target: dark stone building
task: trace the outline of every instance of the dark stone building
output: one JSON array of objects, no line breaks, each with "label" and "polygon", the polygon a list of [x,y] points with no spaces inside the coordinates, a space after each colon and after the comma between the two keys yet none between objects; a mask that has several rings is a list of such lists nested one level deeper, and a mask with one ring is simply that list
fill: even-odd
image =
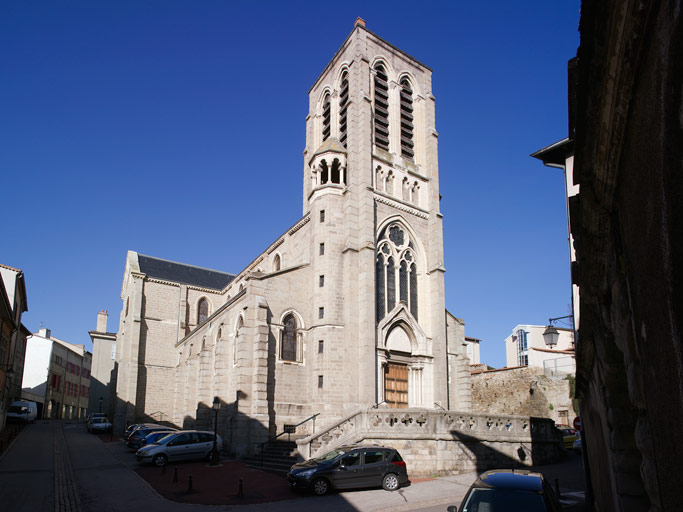
[{"label": "dark stone building", "polygon": [[577,391],[582,401],[582,414],[594,504],[596,510],[681,510],[683,493],[679,472],[683,459],[683,121],[683,2],[679,0],[656,2],[630,0],[582,1],[580,28],[581,40],[576,59],[570,62],[570,138],[574,145],[574,180],[580,187],[579,199],[570,203],[571,231],[574,237],[579,268],[573,268],[573,279],[580,287],[580,327],[577,345]]}]

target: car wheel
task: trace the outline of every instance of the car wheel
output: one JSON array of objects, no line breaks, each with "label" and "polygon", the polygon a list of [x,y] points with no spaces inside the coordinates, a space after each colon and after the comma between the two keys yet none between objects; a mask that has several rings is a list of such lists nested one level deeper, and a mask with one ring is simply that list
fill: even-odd
[{"label": "car wheel", "polygon": [[153,464],[160,467],[166,465],[167,461],[167,457],[163,454],[159,454],[153,457]]},{"label": "car wheel", "polygon": [[392,473],[388,473],[390,474],[385,475],[382,482],[382,486],[385,490],[390,491],[394,491],[398,489],[400,484],[397,475]]},{"label": "car wheel", "polygon": [[313,483],[312,489],[314,494],[318,496],[322,496],[328,493],[329,489],[329,485],[328,481],[323,478],[317,478]]}]

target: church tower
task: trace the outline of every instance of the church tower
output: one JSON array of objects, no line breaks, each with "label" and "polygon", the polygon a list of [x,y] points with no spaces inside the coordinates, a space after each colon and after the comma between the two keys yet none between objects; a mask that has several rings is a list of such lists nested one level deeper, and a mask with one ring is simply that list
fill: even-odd
[{"label": "church tower", "polygon": [[355,407],[385,402],[390,408],[446,406],[448,402],[442,223],[440,210],[434,100],[431,90],[431,69],[367,30],[359,17],[351,33],[309,91],[309,113],[306,123],[306,148],[304,153],[303,210],[312,219],[310,259],[313,276],[311,294],[315,320],[310,332],[321,348],[340,356],[317,369],[321,375],[337,375],[335,389],[339,390],[341,400],[329,400]]}]

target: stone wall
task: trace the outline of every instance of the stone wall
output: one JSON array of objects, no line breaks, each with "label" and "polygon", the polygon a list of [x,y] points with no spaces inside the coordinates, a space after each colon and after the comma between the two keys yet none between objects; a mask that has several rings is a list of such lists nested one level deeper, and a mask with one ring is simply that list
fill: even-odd
[{"label": "stone wall", "polygon": [[482,372],[472,376],[472,412],[478,412],[496,414],[522,414],[534,417],[549,418],[559,424],[563,423],[570,424],[577,415],[572,405],[572,400],[570,396],[570,383],[569,379],[550,378],[545,376],[540,368],[530,367],[513,368]]},{"label": "stone wall", "polygon": [[523,416],[480,414],[454,411],[438,411],[427,409],[369,409],[354,413],[339,422],[297,442],[299,452],[305,458],[319,455],[344,444],[365,443],[388,445],[397,448],[406,462],[410,476],[425,476],[451,474],[500,468],[511,468],[548,463],[558,459],[563,451],[560,436],[550,420]]}]

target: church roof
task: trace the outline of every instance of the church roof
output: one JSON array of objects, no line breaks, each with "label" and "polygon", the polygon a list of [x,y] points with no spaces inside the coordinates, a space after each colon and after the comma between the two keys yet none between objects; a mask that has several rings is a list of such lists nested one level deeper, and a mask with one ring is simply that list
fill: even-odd
[{"label": "church roof", "polygon": [[138,253],[138,260],[140,271],[150,277],[190,285],[217,290],[221,290],[231,281],[235,278],[235,275],[223,272],[165,260],[144,255]]},{"label": "church roof", "polygon": [[347,151],[336,137],[331,136],[326,139],[313,155],[313,157],[328,152],[347,153]]}]

